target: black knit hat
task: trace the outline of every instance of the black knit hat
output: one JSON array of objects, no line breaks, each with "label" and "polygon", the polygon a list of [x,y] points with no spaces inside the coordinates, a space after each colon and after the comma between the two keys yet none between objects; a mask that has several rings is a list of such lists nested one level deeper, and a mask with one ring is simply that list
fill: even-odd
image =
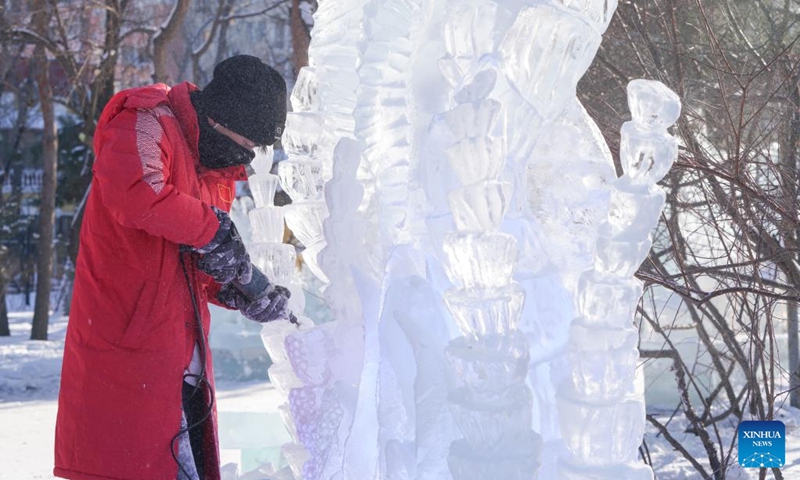
[{"label": "black knit hat", "polygon": [[200,93],[198,111],[210,117],[215,121],[259,145],[272,145],[281,135],[285,126],[287,112],[285,80],[277,71],[256,57],[248,55],[236,55],[221,62],[215,66],[212,80]]}]

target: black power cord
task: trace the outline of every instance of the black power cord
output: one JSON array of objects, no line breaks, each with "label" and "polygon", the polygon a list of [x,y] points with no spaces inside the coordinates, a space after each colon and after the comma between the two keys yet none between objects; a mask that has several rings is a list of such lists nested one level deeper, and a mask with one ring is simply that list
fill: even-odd
[{"label": "black power cord", "polygon": [[191,247],[185,246],[181,246],[179,250],[179,258],[181,266],[192,303],[196,322],[196,326],[199,346],[201,369],[199,374],[185,373],[183,377],[184,381],[188,378],[192,378],[196,380],[194,391],[189,397],[190,400],[200,391],[201,387],[206,389],[208,394],[208,403],[204,412],[200,419],[190,425],[187,418],[187,428],[181,428],[172,438],[170,442],[170,448],[172,457],[182,472],[187,478],[191,478],[188,473],[179,462],[175,450],[175,442],[181,435],[186,434],[191,430],[200,426],[209,418],[213,411],[215,398],[213,389],[206,376],[206,349],[205,336],[202,322],[202,318],[194,291],[184,259],[184,253],[191,253]]}]

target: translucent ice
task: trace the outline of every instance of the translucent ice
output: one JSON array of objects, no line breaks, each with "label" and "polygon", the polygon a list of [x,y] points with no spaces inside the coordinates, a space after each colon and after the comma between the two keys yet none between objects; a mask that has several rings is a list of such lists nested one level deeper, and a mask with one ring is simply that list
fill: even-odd
[{"label": "translucent ice", "polygon": [[487,137],[478,137],[476,138],[465,138],[454,145],[446,149],[445,153],[451,167],[463,185],[470,185],[485,180],[492,180],[497,178],[505,162],[505,152],[504,143]]},{"label": "translucent ice", "polygon": [[500,104],[497,100],[488,99],[478,102],[464,103],[457,106],[444,114],[446,122],[456,138],[485,136],[487,133],[492,131],[497,120],[498,114],[500,110]]},{"label": "translucent ice", "polygon": [[484,392],[502,392],[510,387],[521,383],[527,374],[529,355],[527,343],[518,331],[516,335],[509,336],[493,335],[479,338],[459,337],[451,341],[446,350],[448,358],[459,378],[473,391]]},{"label": "translucent ice", "polygon": [[259,239],[260,242],[275,243],[282,243],[284,234],[284,211],[281,207],[269,206],[259,208],[255,208],[248,213],[253,237]]},{"label": "translucent ice", "polygon": [[323,118],[321,114],[317,112],[288,112],[286,122],[286,130],[281,139],[284,149],[291,158],[294,155],[313,158],[316,154],[320,135],[322,134],[322,124]]},{"label": "translucent ice", "polygon": [[285,340],[286,350],[293,369],[302,382],[306,385],[321,385],[331,378],[327,363],[332,351],[333,344],[330,332],[332,324],[328,323],[309,330],[289,333]]},{"label": "translucent ice", "polygon": [[628,103],[632,115],[633,121],[642,127],[659,131],[663,131],[675,123],[680,115],[681,105],[679,97],[671,90],[660,82],[651,80],[637,79],[630,82],[627,87]]},{"label": "translucent ice", "polygon": [[275,195],[279,181],[279,176],[267,173],[257,173],[248,177],[248,182],[254,201],[256,208],[260,208],[273,205]]},{"label": "translucent ice", "polygon": [[620,157],[625,175],[630,177],[638,184],[644,184],[651,185],[663,178],[669,170],[678,153],[678,143],[676,138],[663,132],[655,132],[639,126],[634,122],[626,122],[621,129]]},{"label": "translucent ice", "polygon": [[563,439],[569,451],[584,463],[592,465],[610,465],[635,461],[644,431],[645,406],[643,401],[629,400],[620,403],[596,404],[579,399],[566,392],[560,392],[557,402]]},{"label": "translucent ice", "polygon": [[628,189],[625,183],[629,177],[621,177],[615,186],[611,191],[610,206],[608,221],[611,227],[611,234],[615,236],[624,233],[625,237],[637,240],[647,237],[658,222],[666,196],[662,190],[653,190],[644,193],[634,190],[636,186]]},{"label": "translucent ice", "polygon": [[556,480],[606,480],[610,479],[639,480],[653,480],[654,476],[650,466],[643,463],[633,463],[621,465],[606,466],[589,465],[576,465],[570,462],[561,462],[558,468],[558,476]]},{"label": "translucent ice", "polygon": [[634,275],[643,261],[649,254],[652,243],[649,238],[640,242],[635,242],[627,241],[618,237],[613,237],[601,233],[598,237],[594,257],[593,265],[595,270],[602,274],[613,274],[620,277],[630,277]]},{"label": "translucent ice", "polygon": [[318,162],[310,160],[293,159],[291,158],[280,163],[278,167],[278,173],[282,187],[295,202],[302,201],[322,200],[323,184],[322,165]]},{"label": "translucent ice", "polygon": [[508,209],[513,186],[510,182],[486,181],[451,191],[448,196],[451,209],[458,231],[465,232],[497,231]]},{"label": "translucent ice", "polygon": [[631,327],[627,328],[611,329],[585,324],[579,320],[573,322],[570,328],[569,356],[573,386],[582,397],[598,400],[615,400],[631,392],[638,355],[638,331]]},{"label": "translucent ice", "polygon": [[295,236],[307,247],[324,241],[322,226],[323,219],[328,216],[327,205],[323,202],[305,202],[301,203],[295,203],[285,206],[285,218],[287,226],[291,229]]},{"label": "translucent ice", "polygon": [[611,20],[613,14],[617,7],[617,0],[556,0],[556,3],[560,4],[569,9],[574,11],[589,22],[599,33],[603,33]]},{"label": "translucent ice", "polygon": [[529,434],[532,423],[532,397],[529,389],[522,383],[510,389],[502,395],[498,395],[489,402],[482,401],[467,388],[460,389],[452,392],[449,398],[453,405],[454,416],[466,440],[472,448],[476,450],[497,451],[511,448],[523,438]]},{"label": "translucent ice", "polygon": [[501,287],[510,283],[513,270],[517,258],[516,239],[511,235],[499,232],[479,233],[452,233],[445,235],[443,249],[447,259],[446,271],[452,283],[465,288],[486,287]]},{"label": "translucent ice", "polygon": [[635,310],[642,292],[642,283],[634,278],[620,278],[604,276],[594,271],[588,271],[581,275],[578,285],[578,311],[589,323],[620,327],[626,327],[632,324]]},{"label": "translucent ice", "polygon": [[286,285],[297,270],[296,258],[297,258],[295,246],[289,244],[275,243],[255,243],[250,248],[250,253],[253,264],[259,268],[268,278],[273,283],[282,285]]},{"label": "translucent ice", "polygon": [[475,450],[464,440],[459,440],[452,443],[448,460],[453,477],[458,479],[471,480],[501,479],[506,480],[529,480],[536,477],[536,472],[539,464],[538,453],[541,447],[541,438],[530,430],[526,436],[515,444],[512,448],[496,451],[487,451],[482,448]]},{"label": "translucent ice", "polygon": [[318,81],[315,68],[306,66],[300,69],[299,73],[290,97],[292,108],[295,112],[315,111],[318,107],[317,95]]},{"label": "translucent ice", "polygon": [[[501,47],[501,51],[505,58],[506,74],[528,102],[535,106],[539,113],[550,119],[562,110],[567,99],[574,97],[576,84],[590,65],[601,42],[601,36],[588,23],[576,16],[564,14],[562,10],[548,5],[536,5],[524,8],[516,18]],[[546,58],[550,61],[541,61]]]},{"label": "translucent ice", "polygon": [[517,283],[496,288],[452,289],[447,291],[443,297],[459,329],[463,335],[504,335],[513,331],[517,328],[525,297],[524,290]]}]

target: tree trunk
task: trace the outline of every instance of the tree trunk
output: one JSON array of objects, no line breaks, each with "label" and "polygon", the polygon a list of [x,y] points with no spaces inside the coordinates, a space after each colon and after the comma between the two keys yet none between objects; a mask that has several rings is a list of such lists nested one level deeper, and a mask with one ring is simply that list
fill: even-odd
[{"label": "tree trunk", "polygon": [[0,275],[0,336],[10,336],[10,331],[8,313],[6,303],[6,285],[3,277]]},{"label": "tree trunk", "polygon": [[[789,101],[787,106],[789,119],[788,126],[788,133],[785,146],[782,152],[782,162],[787,168],[791,176],[785,186],[791,211],[797,215],[797,193],[796,180],[798,176],[798,144],[800,140],[800,75],[792,75],[789,94]],[[787,306],[787,325],[789,368],[790,405],[794,407],[800,407],[800,340],[798,328],[798,307],[796,302],[790,301]],[[796,247],[800,238],[800,233],[796,231],[791,231],[787,233],[793,242],[785,242],[786,245]]]},{"label": "tree trunk", "polygon": [[153,59],[154,69],[153,80],[157,83],[168,83],[175,80],[169,76],[169,46],[172,40],[181,29],[185,17],[190,5],[190,0],[176,0],[172,11],[166,23],[153,38]]},{"label": "tree trunk", "polygon": [[[53,234],[55,218],[55,200],[58,139],[52,91],[49,73],[49,64],[43,45],[37,45],[34,54],[34,60],[40,105],[43,119],[42,160],[43,177],[39,215],[39,228],[36,297],[31,336],[31,340],[48,340],[49,302],[53,264]],[[35,30],[46,36],[48,20],[46,1],[38,0],[33,20]]]},{"label": "tree trunk", "polygon": [[290,15],[290,21],[292,44],[293,51],[292,58],[295,76],[298,74],[301,68],[307,66],[309,61],[308,56],[308,51],[310,40],[310,32],[308,27],[303,20],[299,6],[301,0],[293,0]]}]

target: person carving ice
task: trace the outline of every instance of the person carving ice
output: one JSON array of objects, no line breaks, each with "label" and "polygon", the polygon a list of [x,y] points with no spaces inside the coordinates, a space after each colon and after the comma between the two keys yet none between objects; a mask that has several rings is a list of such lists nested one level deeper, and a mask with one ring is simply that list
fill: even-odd
[{"label": "person carving ice", "polygon": [[291,316],[287,306],[290,291],[278,285],[268,285],[266,294],[252,301],[238,292],[231,282],[249,283],[254,268],[228,212],[234,199],[234,181],[246,179],[245,166],[255,158],[254,149],[273,144],[281,135],[286,121],[286,83],[279,73],[254,56],[240,55],[225,59],[215,67],[212,81],[202,90],[187,82],[171,87],[159,84],[122,91],[111,99],[99,119],[94,138],[94,178],[85,208],[63,364],[55,439],[55,476],[72,479],[134,479],[139,480],[218,479],[220,475],[211,357],[208,345],[209,301],[239,310],[248,318],[261,323]]}]

